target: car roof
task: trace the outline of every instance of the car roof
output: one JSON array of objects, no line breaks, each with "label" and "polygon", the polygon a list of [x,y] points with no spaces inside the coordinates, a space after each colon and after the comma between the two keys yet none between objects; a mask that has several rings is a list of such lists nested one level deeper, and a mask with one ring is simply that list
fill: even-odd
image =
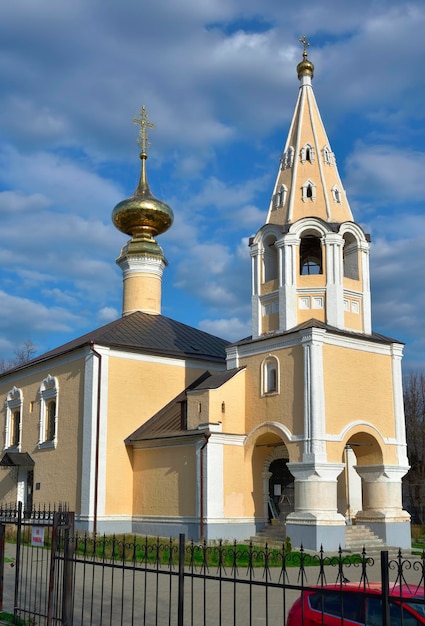
[{"label": "car roof", "polygon": [[[326,584],[322,586],[317,586],[317,590],[344,591],[362,593],[363,591],[367,593],[381,593],[382,587],[381,582],[374,582],[360,583],[349,582],[341,584],[337,583],[331,584]],[[423,586],[419,587],[415,585],[409,585],[407,584],[391,586],[390,582],[390,596],[398,596],[404,598],[425,598],[425,589]]]}]

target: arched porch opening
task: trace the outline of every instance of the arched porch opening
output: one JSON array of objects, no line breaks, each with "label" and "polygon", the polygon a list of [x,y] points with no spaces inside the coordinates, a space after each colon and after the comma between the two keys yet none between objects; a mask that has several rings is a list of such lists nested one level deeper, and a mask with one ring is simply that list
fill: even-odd
[{"label": "arched porch opening", "polygon": [[357,514],[362,512],[364,500],[364,485],[361,473],[358,468],[363,467],[381,467],[383,462],[383,456],[381,447],[378,441],[372,434],[362,431],[350,435],[343,446],[341,462],[345,465],[344,471],[338,476],[338,490],[337,494],[338,500],[338,512],[345,517],[348,524],[356,520]]},{"label": "arched porch opening", "polygon": [[247,450],[251,455],[253,486],[254,513],[257,521],[261,526],[273,520],[280,522],[284,521],[288,513],[292,511],[294,506],[293,493],[293,477],[290,473],[287,464],[290,458],[287,446],[281,435],[272,424],[263,426],[250,436]]}]

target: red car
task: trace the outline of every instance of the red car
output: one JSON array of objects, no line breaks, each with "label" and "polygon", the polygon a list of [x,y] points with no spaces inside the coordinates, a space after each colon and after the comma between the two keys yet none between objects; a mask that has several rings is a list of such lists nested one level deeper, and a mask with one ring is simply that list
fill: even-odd
[{"label": "red car", "polygon": [[[291,608],[287,620],[287,626],[357,626],[361,625],[374,626],[382,626],[382,614],[381,587],[380,583],[369,583],[365,594],[357,582],[342,585],[326,585],[315,590],[304,591],[301,597],[297,599]],[[390,602],[390,626],[419,626],[425,624],[425,604],[420,603],[424,601],[424,587],[401,585],[390,590],[390,597],[395,599]]]}]

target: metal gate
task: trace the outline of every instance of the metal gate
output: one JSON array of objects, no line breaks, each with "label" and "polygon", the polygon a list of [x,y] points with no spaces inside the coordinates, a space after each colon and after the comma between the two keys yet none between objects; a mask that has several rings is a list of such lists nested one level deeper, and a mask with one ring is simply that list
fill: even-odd
[{"label": "metal gate", "polygon": [[[20,502],[18,507],[0,506],[0,610],[14,614],[14,624],[45,624],[49,626],[55,624],[63,624],[67,626],[71,624],[71,579],[69,568],[73,566],[68,556],[70,546],[69,535],[73,533],[74,514],[61,507],[56,510],[49,508],[25,510]],[[65,557],[62,561],[53,557],[60,551]]]}]

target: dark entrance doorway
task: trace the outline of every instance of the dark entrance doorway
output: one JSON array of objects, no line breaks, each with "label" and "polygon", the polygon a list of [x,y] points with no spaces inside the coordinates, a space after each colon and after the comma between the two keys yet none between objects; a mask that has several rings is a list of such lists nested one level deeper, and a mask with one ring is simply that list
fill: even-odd
[{"label": "dark entrance doorway", "polygon": [[271,475],[269,479],[269,498],[272,505],[269,509],[269,520],[277,514],[280,521],[284,522],[288,514],[294,510],[294,479],[287,466],[287,459],[280,458],[272,461],[269,467],[269,471]]}]

